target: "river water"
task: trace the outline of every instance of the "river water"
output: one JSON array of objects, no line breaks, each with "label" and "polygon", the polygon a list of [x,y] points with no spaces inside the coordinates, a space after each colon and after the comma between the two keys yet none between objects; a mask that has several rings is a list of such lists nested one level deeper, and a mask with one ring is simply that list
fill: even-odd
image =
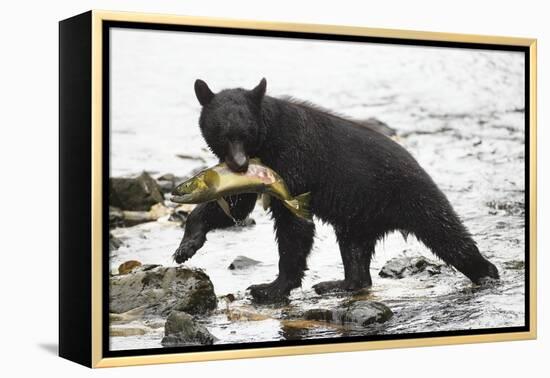
[{"label": "river water", "polygon": [[[336,305],[343,298],[332,296],[318,297],[311,288],[316,282],[343,278],[343,268],[332,228],[318,221],[315,242],[302,288],[292,292],[290,306],[284,308],[254,307],[245,291],[249,285],[270,281],[276,276],[278,256],[271,220],[258,205],[252,214],[257,224],[251,227],[210,232],[205,246],[185,265],[204,269],[213,282],[217,295],[232,293],[237,298],[231,307],[265,315],[266,319],[257,321],[228,321],[224,314],[201,319],[222,344],[379,333],[387,334],[523,326],[525,318],[525,274],[523,266],[525,251],[524,57],[521,53],[474,50],[292,40],[115,29],[111,33],[111,176],[133,176],[145,170],[154,176],[169,172],[181,176],[201,166],[217,163],[202,139],[197,124],[200,108],[192,90],[195,78],[205,79],[214,91],[231,87],[252,88],[263,77],[267,78],[269,96],[289,95],[310,101],[348,116],[360,118],[376,117],[397,130],[399,142],[412,153],[445,193],[473,235],[482,253],[498,267],[502,278],[500,284],[487,288],[475,288],[462,274],[448,270],[434,277],[416,276],[399,279],[381,278],[377,274],[386,261],[395,256],[424,256],[435,261],[435,256],[412,237],[406,242],[400,234],[392,234],[378,243],[371,269],[374,283],[368,298],[385,303],[396,314],[390,321],[372,328],[350,329],[330,326],[296,330],[280,320],[284,311]],[[161,220],[128,228],[115,229],[112,233],[124,240],[124,246],[111,254],[111,265],[114,269],[122,262],[133,259],[146,263],[174,265],[171,257],[184,232],[177,224]],[[159,348],[163,328],[142,336],[111,337],[111,349]],[[229,265],[239,254],[261,261],[261,265],[242,271],[227,270]],[[191,159],[177,158],[178,154],[190,155]]]}]

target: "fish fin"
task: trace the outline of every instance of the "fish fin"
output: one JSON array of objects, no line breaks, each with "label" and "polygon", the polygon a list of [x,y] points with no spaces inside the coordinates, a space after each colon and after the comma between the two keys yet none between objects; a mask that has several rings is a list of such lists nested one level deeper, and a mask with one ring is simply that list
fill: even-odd
[{"label": "fish fin", "polygon": [[262,205],[264,210],[266,210],[270,207],[271,201],[271,197],[269,194],[263,193],[262,196]]},{"label": "fish fin", "polygon": [[310,221],[312,220],[312,218],[309,205],[310,201],[310,197],[311,197],[309,192],[302,194],[297,196],[292,199],[283,201],[284,205],[294,214],[297,216]]},{"label": "fish fin", "polygon": [[233,217],[230,212],[230,207],[226,200],[222,197],[217,200],[217,202],[222,209],[226,215],[233,219]]}]

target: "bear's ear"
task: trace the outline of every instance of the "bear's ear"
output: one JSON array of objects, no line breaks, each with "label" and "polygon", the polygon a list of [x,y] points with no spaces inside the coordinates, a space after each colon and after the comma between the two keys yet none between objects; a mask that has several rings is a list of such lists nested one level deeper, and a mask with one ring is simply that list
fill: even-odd
[{"label": "bear's ear", "polygon": [[206,82],[202,80],[198,79],[195,81],[194,88],[197,99],[202,106],[206,106],[209,102],[210,103],[214,96],[215,96],[213,92],[211,91]]},{"label": "bear's ear", "polygon": [[262,78],[259,84],[253,89],[250,92],[251,97],[257,101],[260,102],[263,98],[266,92],[266,87],[267,83],[265,78]]}]

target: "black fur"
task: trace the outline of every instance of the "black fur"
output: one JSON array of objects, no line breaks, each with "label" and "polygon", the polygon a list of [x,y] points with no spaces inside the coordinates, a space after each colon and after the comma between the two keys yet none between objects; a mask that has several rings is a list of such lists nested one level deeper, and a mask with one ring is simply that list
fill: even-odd
[{"label": "black fur", "polygon": [[[228,143],[240,143],[248,157],[256,157],[280,174],[293,194],[311,192],[311,210],[318,218],[334,227],[343,261],[345,273],[344,280],[321,283],[314,287],[317,292],[358,289],[372,285],[369,268],[376,241],[391,231],[398,230],[415,235],[441,259],[464,274],[475,283],[480,283],[484,277],[498,278],[497,268],[481,255],[474,241],[446,198],[430,177],[403,147],[374,129],[312,105],[289,98],[281,99],[265,96],[266,83],[264,78],[257,87],[250,91],[239,89],[224,90],[214,95],[202,80],[196,83],[196,94],[203,107],[200,119],[200,127],[206,141],[214,153],[221,159],[227,159]],[[272,209],[280,257],[278,277],[272,283],[251,286],[251,294],[258,301],[272,302],[286,298],[292,289],[300,286],[306,266],[306,260],[313,243],[314,225],[294,216],[279,202],[273,200]],[[202,245],[209,230],[232,225],[233,221],[223,213],[215,202],[198,206],[190,215],[182,243],[174,255],[177,262],[182,262],[191,257]],[[231,212],[236,219],[244,219],[254,207],[255,195],[242,195],[231,198]]]}]

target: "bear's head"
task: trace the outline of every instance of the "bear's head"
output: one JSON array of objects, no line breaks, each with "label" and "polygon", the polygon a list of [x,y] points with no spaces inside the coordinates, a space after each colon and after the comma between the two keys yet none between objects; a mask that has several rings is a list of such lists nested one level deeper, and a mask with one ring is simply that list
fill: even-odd
[{"label": "bear's head", "polygon": [[195,81],[194,87],[196,96],[202,107],[199,123],[203,137],[214,154],[227,164],[230,169],[236,172],[245,172],[248,167],[249,157],[256,155],[265,137],[265,127],[262,121],[261,112],[262,101],[266,91],[266,81],[264,77],[254,89],[246,90],[241,88],[224,90],[218,93],[213,93],[205,82],[199,79]]}]

